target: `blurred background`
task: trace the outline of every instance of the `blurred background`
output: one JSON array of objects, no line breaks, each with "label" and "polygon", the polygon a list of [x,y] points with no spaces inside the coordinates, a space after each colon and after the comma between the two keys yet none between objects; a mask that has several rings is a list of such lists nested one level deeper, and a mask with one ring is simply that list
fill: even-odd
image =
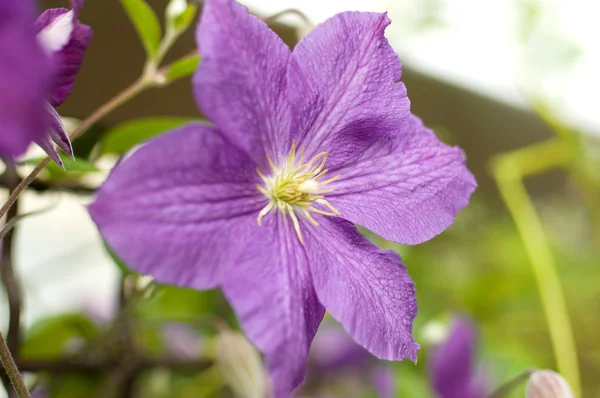
[{"label": "blurred background", "polygon": [[[324,377],[310,371],[307,386],[298,396],[377,397],[371,374],[374,365],[392,372],[397,397],[433,397],[427,364],[429,351],[457,313],[467,315],[478,328],[478,359],[492,388],[531,367],[557,369],[546,313],[556,310],[541,300],[538,283],[549,269],[558,273],[575,343],[583,397],[600,397],[600,288],[600,115],[596,96],[600,91],[599,2],[584,0],[250,0],[242,2],[263,18],[290,8],[301,11],[314,24],[344,10],[386,11],[393,22],[386,34],[404,64],[403,80],[408,89],[413,109],[446,142],[462,146],[480,186],[469,207],[460,213],[454,225],[439,237],[416,247],[395,246],[365,232],[377,244],[399,250],[416,284],[419,308],[414,330],[422,349],[417,363],[375,363],[364,356],[350,367],[338,366]],[[214,317],[235,325],[235,319],[219,292],[203,292],[153,285],[148,289],[106,250],[84,207],[93,191],[123,152],[148,137],[188,120],[201,118],[191,93],[189,79],[182,79],[164,88],[149,90],[104,118],[74,146],[82,167],[67,173],[51,168],[42,177],[44,185],[23,195],[21,213],[43,210],[20,221],[15,237],[14,262],[23,290],[22,361],[33,369],[44,369],[40,377],[28,377],[53,397],[127,396],[150,397],[228,397],[234,393],[206,360],[213,357]],[[135,31],[117,0],[87,0],[80,19],[94,29],[94,36],[73,93],[58,112],[78,122],[141,75],[145,55]],[[294,13],[279,18],[271,25],[291,46],[312,27]],[[154,367],[128,368],[130,346],[158,357],[168,354],[181,361]],[[49,360],[87,356],[120,358],[106,366],[48,366]],[[179,39],[165,61],[169,63],[194,49],[193,26]],[[319,357],[334,356],[332,343],[314,345],[311,366],[319,370]],[[0,326],[5,330],[9,320],[6,298],[0,295]],[[68,7],[68,0],[43,0],[41,8]],[[121,340],[124,319],[135,319],[136,327]],[[167,0],[148,0],[158,15],[162,17]],[[143,298],[128,306],[127,300],[141,291]],[[335,322],[328,320],[326,330],[336,330]],[[523,396],[522,386],[512,396]],[[40,155],[34,149],[28,158]]]}]

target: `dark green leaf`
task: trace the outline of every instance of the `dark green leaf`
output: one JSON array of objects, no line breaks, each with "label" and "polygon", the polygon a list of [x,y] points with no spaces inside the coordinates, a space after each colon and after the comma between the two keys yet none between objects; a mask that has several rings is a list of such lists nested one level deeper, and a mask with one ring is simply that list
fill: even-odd
[{"label": "dark green leaf", "polygon": [[50,385],[50,398],[62,398],[66,397],[71,398],[88,398],[96,396],[98,391],[102,384],[102,378],[94,375],[72,374],[65,374],[52,378]]},{"label": "dark green leaf", "polygon": [[159,21],[152,8],[143,0],[121,0],[121,4],[122,4],[129,17],[136,29],[145,48],[148,55],[151,59],[155,58],[160,44],[161,36],[161,29]]},{"label": "dark green leaf", "polygon": [[75,344],[82,341],[90,341],[98,335],[98,331],[97,327],[88,317],[83,314],[77,313],[69,313],[55,316],[41,320],[29,329],[26,334],[21,349],[21,356],[25,358],[44,359],[50,359],[59,357],[67,352],[72,348],[71,344]]}]

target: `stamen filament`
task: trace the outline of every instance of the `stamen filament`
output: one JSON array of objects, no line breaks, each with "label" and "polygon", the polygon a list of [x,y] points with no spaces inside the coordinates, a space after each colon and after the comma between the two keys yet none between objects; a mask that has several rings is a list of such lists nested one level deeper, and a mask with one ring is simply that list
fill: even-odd
[{"label": "stamen filament", "polygon": [[303,209],[303,212],[305,216],[309,221],[310,222],[315,226],[319,226],[319,223],[315,220],[314,219],[308,210],[309,209]]},{"label": "stamen filament", "polygon": [[271,211],[274,207],[274,202],[270,201],[260,212],[257,219],[258,225],[261,226],[261,222],[263,217]]},{"label": "stamen filament", "polygon": [[300,228],[299,222],[296,216],[292,207],[288,203],[288,210],[294,226],[296,232],[301,244],[304,245],[304,242],[302,234]]},{"label": "stamen filament", "polygon": [[[281,163],[280,167],[276,166],[271,157],[267,154],[267,161],[272,172],[268,177],[257,168],[257,173],[264,185],[257,185],[257,190],[268,199],[267,205],[261,209],[256,220],[260,226],[263,218],[275,208],[284,215],[289,215],[299,240],[304,245],[300,222],[296,213],[301,214],[315,227],[320,226],[311,213],[315,213],[325,216],[337,216],[341,213],[331,205],[325,198],[324,194],[330,193],[334,189],[322,189],[328,184],[340,178],[340,174],[325,181],[319,181],[329,172],[325,167],[328,157],[328,152],[317,153],[308,163],[304,164],[304,148],[300,148],[300,157],[296,159],[297,151],[296,142],[292,140],[288,157]],[[331,211],[322,210],[312,205],[316,202],[324,206]]]}]

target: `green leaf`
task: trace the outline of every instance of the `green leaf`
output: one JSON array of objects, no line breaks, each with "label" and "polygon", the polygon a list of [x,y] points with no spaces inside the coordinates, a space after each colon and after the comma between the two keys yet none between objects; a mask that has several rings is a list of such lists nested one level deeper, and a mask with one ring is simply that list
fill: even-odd
[{"label": "green leaf", "polygon": [[225,378],[218,366],[214,365],[200,373],[187,383],[176,390],[176,394],[174,396],[181,398],[205,398],[214,397],[218,391],[222,389],[225,385]]},{"label": "green leaf", "polygon": [[109,153],[122,154],[145,141],[164,132],[194,121],[194,119],[174,117],[152,117],[150,118],[144,118],[126,122],[115,127],[106,132],[101,141],[101,154]]},{"label": "green leaf", "polygon": [[155,59],[160,43],[162,33],[159,21],[152,8],[143,0],[121,0],[121,3],[137,31],[150,59]]},{"label": "green leaf", "polygon": [[98,334],[98,328],[88,317],[83,314],[77,313],[69,313],[55,316],[41,320],[31,327],[26,333],[21,350],[21,356],[25,358],[40,359],[51,359],[59,357],[68,352],[71,347],[70,344],[77,344],[77,341],[89,341],[95,338]]},{"label": "green leaf", "polygon": [[200,55],[195,55],[197,56],[186,57],[178,60],[172,63],[169,68],[165,76],[168,82],[172,82],[172,81],[187,77],[193,74],[197,68],[200,62]]},{"label": "green leaf", "polygon": [[65,397],[74,398],[88,398],[96,396],[99,389],[101,388],[103,379],[97,375],[83,374],[74,374],[67,374],[56,376],[51,379],[49,398],[61,398]]},{"label": "green leaf", "polygon": [[[64,170],[54,162],[48,164],[45,169],[49,174],[49,178],[52,180],[75,177],[79,177],[83,174],[99,171],[94,165],[85,159],[78,158],[72,159],[63,155],[62,160],[65,167]],[[43,161],[46,157],[37,157],[35,158],[27,159],[22,163],[27,165],[36,166]]]}]

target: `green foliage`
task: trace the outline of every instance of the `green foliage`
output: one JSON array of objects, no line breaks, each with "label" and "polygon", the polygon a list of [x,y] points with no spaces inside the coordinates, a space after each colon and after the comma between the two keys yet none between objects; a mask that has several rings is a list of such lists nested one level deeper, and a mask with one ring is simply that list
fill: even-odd
[{"label": "green foliage", "polygon": [[82,314],[76,313],[69,313],[55,316],[44,319],[35,324],[28,330],[22,343],[21,354],[22,358],[43,359],[50,359],[59,357],[67,353],[83,343],[88,342],[98,336],[98,328],[89,318]]},{"label": "green foliage", "polygon": [[[94,165],[85,159],[78,158],[72,159],[63,155],[62,161],[66,169],[63,169],[54,162],[50,162],[45,169],[48,174],[48,178],[51,180],[70,179],[78,178],[85,174],[99,171]],[[38,157],[26,160],[24,164],[36,166],[44,160],[45,156],[43,157]]]},{"label": "green foliage", "polygon": [[218,392],[225,386],[225,379],[219,367],[215,366],[211,366],[211,367],[182,383],[175,390],[172,397],[191,398],[209,398],[216,397]]},{"label": "green foliage", "polygon": [[111,153],[121,155],[138,145],[149,139],[167,131],[174,129],[188,123],[196,121],[192,119],[176,117],[152,117],[147,118],[132,120],[113,127],[104,134],[100,142],[100,151],[102,154]]},{"label": "green foliage", "polygon": [[101,377],[95,375],[70,373],[72,374],[61,375],[52,379],[50,386],[50,391],[49,398],[88,398],[96,396],[97,392],[101,390],[103,381]]},{"label": "green foliage", "polygon": [[154,59],[157,55],[162,33],[159,21],[153,9],[143,0],[121,0],[121,3],[137,32],[147,53],[149,59]]},{"label": "green foliage", "polygon": [[194,73],[200,62],[201,58],[198,54],[197,56],[186,57],[172,63],[169,68],[165,76],[168,82],[173,81],[190,76]]}]

